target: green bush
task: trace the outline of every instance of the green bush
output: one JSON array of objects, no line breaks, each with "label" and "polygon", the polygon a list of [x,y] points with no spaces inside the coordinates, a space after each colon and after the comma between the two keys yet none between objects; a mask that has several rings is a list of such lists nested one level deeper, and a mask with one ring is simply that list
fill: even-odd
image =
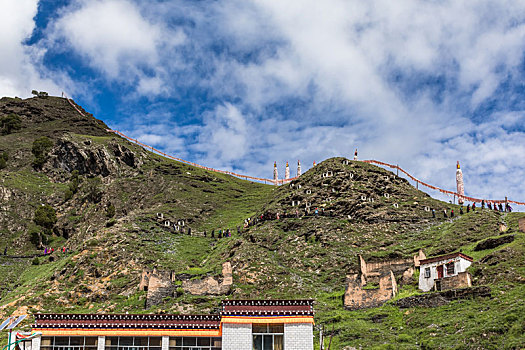
[{"label": "green bush", "polygon": [[19,116],[15,114],[10,114],[1,118],[0,119],[0,127],[1,133],[2,135],[6,135],[18,130],[20,130],[22,126],[22,122]]},{"label": "green bush", "polygon": [[39,261],[38,257],[35,257],[32,261],[32,265],[39,265],[40,263],[40,259]]},{"label": "green bush", "polygon": [[43,136],[35,140],[32,147],[32,152],[35,157],[33,164],[35,167],[40,168],[44,164],[47,159],[49,152],[53,146],[53,141],[47,137]]},{"label": "green bush", "polygon": [[115,216],[116,210],[114,205],[112,204],[111,204],[107,207],[106,212],[106,216],[109,218],[113,218]]},{"label": "green bush", "polygon": [[95,177],[93,178],[89,178],[86,182],[86,196],[88,200],[94,203],[98,203],[102,198],[102,191],[101,187],[102,183],[101,179],[99,177]]},{"label": "green bush", "polygon": [[70,191],[74,194],[76,194],[78,191],[80,180],[79,174],[78,170],[74,170],[71,174],[69,186]]},{"label": "green bush", "polygon": [[6,168],[8,159],[8,155],[5,151],[0,154],[0,169],[2,169]]},{"label": "green bush", "polygon": [[72,199],[73,195],[73,192],[69,189],[67,189],[64,194],[64,201],[68,201],[68,200]]},{"label": "green bush", "polygon": [[46,233],[50,234],[53,227],[57,221],[56,212],[54,208],[47,204],[46,205],[40,206],[35,210],[34,217],[33,221],[44,229]]}]

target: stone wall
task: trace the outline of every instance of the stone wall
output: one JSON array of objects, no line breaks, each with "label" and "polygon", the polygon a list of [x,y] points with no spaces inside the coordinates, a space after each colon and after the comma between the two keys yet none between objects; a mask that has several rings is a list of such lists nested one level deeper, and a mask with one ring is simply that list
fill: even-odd
[{"label": "stone wall", "polygon": [[361,274],[367,279],[376,278],[386,274],[391,270],[396,275],[402,275],[406,279],[410,280],[412,278],[414,271],[414,267],[420,267],[420,260],[427,259],[423,251],[419,250],[418,254],[412,258],[402,259],[396,259],[380,262],[366,262],[363,257],[359,255],[359,266]]},{"label": "stone wall", "polygon": [[471,277],[469,273],[465,271],[461,272],[454,276],[450,277],[446,277],[441,279],[441,290],[455,289],[458,288],[471,287],[472,285]]},{"label": "stone wall", "polygon": [[519,229],[520,231],[525,233],[525,218],[520,218],[518,222]]},{"label": "stone wall", "polygon": [[[173,272],[167,271],[159,271],[155,269],[152,271],[143,271],[141,275],[139,286],[139,290],[143,291],[147,291],[147,296],[146,307],[161,304],[164,298],[174,296],[178,286],[175,282],[179,280]],[[227,262],[222,265],[222,278],[219,279],[209,276],[202,279],[190,279],[186,275],[182,281],[182,287],[186,293],[194,295],[223,295],[229,293],[233,283],[232,268],[230,262]]]},{"label": "stone wall", "polygon": [[284,349],[289,350],[313,350],[313,325],[309,323],[301,323],[297,324],[284,324]]},{"label": "stone wall", "polygon": [[436,307],[444,305],[454,300],[482,297],[491,297],[491,291],[489,287],[483,286],[478,287],[466,288],[458,289],[454,289],[441,292],[428,293],[420,295],[411,296],[406,298],[400,299],[395,302],[395,305],[401,308],[426,307]]},{"label": "stone wall", "polygon": [[344,297],[344,307],[352,310],[379,306],[394,297],[397,293],[397,285],[395,277],[392,271],[390,271],[379,278],[379,288],[373,289],[365,289],[367,281],[364,275],[355,274],[347,276],[347,285]]},{"label": "stone wall", "polygon": [[216,279],[212,277],[207,277],[204,279],[188,280],[182,281],[182,287],[186,293],[194,295],[222,295],[227,294],[230,290],[233,283],[232,272],[232,268],[230,262],[225,262],[222,267],[222,281]]},{"label": "stone wall", "polygon": [[252,324],[236,324],[224,323],[222,326],[222,350],[252,350]]}]

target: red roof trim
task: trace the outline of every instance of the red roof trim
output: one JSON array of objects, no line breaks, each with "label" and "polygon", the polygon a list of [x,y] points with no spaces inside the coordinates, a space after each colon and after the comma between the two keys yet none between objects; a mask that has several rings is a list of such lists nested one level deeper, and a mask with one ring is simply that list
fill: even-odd
[{"label": "red roof trim", "polygon": [[430,258],[422,260],[420,260],[420,265],[433,263],[438,261],[451,259],[453,258],[460,257],[471,262],[473,261],[473,258],[464,254],[460,252],[455,252],[457,253],[453,253]]}]

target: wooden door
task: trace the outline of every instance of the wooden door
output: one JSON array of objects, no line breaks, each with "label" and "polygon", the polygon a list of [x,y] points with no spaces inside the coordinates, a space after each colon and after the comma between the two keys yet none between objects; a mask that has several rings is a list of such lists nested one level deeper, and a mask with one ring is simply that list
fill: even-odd
[{"label": "wooden door", "polygon": [[443,270],[443,265],[439,265],[438,267],[437,265],[437,278],[439,279],[443,278],[443,274],[444,268]]}]

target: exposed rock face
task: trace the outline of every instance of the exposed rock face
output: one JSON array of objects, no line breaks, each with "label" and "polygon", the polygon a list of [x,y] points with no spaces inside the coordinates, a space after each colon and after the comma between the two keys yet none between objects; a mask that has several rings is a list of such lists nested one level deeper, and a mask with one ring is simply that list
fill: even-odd
[{"label": "exposed rock face", "polygon": [[501,245],[513,242],[515,238],[515,235],[509,235],[505,236],[496,238],[490,238],[478,243],[475,247],[473,251],[478,251],[495,248]]},{"label": "exposed rock face", "polygon": [[86,140],[82,145],[70,140],[66,137],[58,140],[51,153],[49,162],[52,168],[56,168],[71,172],[76,169],[80,175],[101,176],[105,177],[116,171],[120,165],[126,165],[132,168],[138,168],[142,163],[131,150],[119,144],[113,143],[106,147],[102,146],[94,146],[90,140]]},{"label": "exposed rock face", "polygon": [[475,297],[491,297],[491,291],[489,287],[481,286],[480,287],[456,289],[433,293],[413,296],[401,299],[395,302],[395,305],[401,308],[422,307],[436,307],[444,305],[451,301]]}]

